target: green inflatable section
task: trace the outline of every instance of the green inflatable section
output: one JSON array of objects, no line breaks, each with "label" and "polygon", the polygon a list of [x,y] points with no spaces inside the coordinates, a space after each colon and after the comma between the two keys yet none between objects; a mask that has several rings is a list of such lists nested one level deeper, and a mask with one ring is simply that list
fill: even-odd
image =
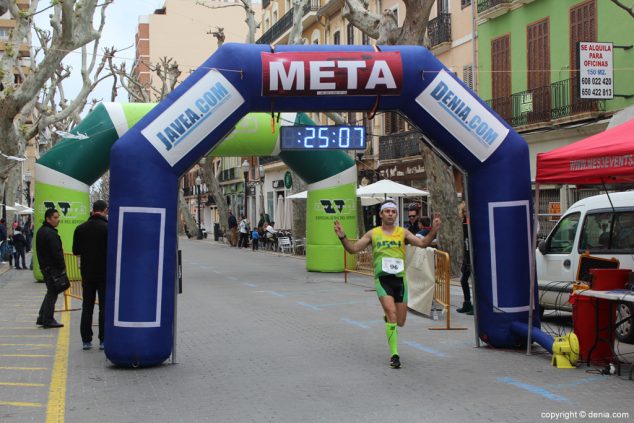
[{"label": "green inflatable section", "polygon": [[[44,214],[47,208],[56,208],[60,215],[60,223],[57,229],[66,253],[71,253],[74,230],[81,223],[87,220],[90,214],[90,202],[89,189],[109,168],[110,150],[118,138],[151,110],[155,103],[132,103],[123,105],[111,103],[100,104],[77,125],[70,133],[75,134],[79,137],[63,139],[37,161],[35,176],[34,231],[37,231],[44,221]],[[35,253],[33,259],[33,267],[36,280],[44,280]],[[33,240],[35,252],[35,236]]]},{"label": "green inflatable section", "polygon": [[[306,266],[308,271],[339,272],[344,270],[343,250],[333,230],[333,220],[339,220],[351,238],[356,237],[356,176],[354,160],[342,151],[292,152],[279,152],[278,140],[280,124],[315,125],[304,113],[284,114],[285,119],[277,120],[271,125],[271,115],[263,113],[251,113],[244,117],[209,155],[218,157],[267,156],[277,155],[308,184],[307,217],[307,257]],[[64,139],[40,159],[36,165],[35,204],[35,231],[43,223],[45,210],[54,206],[60,213],[60,225],[58,229],[66,253],[72,252],[72,240],[75,227],[86,220],[90,213],[89,187],[94,183],[108,170],[111,147],[121,135],[145,116],[156,104],[138,103],[121,104],[107,103],[98,105],[71,133],[79,136]],[[42,273],[34,256],[34,272],[37,279],[42,281]]]}]

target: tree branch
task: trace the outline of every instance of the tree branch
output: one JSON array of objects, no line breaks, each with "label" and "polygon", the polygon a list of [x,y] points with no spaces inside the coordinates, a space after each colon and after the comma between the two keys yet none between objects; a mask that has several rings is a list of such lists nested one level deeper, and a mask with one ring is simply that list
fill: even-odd
[{"label": "tree branch", "polygon": [[626,5],[622,4],[620,0],[612,0],[613,3],[624,10],[628,13],[634,18],[634,4],[633,6],[628,8]]}]

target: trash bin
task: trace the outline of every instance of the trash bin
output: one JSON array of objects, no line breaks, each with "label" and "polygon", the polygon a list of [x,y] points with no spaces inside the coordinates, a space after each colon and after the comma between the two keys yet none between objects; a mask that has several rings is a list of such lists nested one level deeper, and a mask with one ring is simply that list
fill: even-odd
[{"label": "trash bin", "polygon": [[579,352],[580,358],[583,362],[587,362],[591,350],[598,336],[598,339],[590,357],[590,363],[597,365],[605,365],[614,361],[612,346],[614,345],[615,335],[614,326],[615,310],[614,303],[607,300],[603,300],[574,294],[569,298],[572,304],[573,316],[573,331],[577,335],[579,342]]},{"label": "trash bin", "polygon": [[218,223],[214,223],[214,241],[218,241],[220,237],[220,232],[221,232],[220,228],[220,224]]}]

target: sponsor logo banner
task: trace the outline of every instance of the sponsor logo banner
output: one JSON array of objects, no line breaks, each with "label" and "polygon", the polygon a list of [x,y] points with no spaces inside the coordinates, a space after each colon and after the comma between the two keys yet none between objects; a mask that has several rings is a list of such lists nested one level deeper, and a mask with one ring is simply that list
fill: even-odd
[{"label": "sponsor logo banner", "polygon": [[215,129],[244,102],[243,98],[228,80],[216,70],[211,70],[145,128],[141,132],[146,139],[151,143],[170,165],[174,165],[201,142],[205,137]]},{"label": "sponsor logo banner", "polygon": [[403,75],[402,60],[399,52],[313,52],[311,53],[261,53],[262,67],[262,95],[267,96],[354,95],[397,95],[401,94]]},{"label": "sponsor logo banner", "polygon": [[499,146],[510,131],[489,111],[477,101],[471,93],[461,85],[443,69],[427,88],[416,98],[416,102],[432,116],[466,148],[483,163]]}]

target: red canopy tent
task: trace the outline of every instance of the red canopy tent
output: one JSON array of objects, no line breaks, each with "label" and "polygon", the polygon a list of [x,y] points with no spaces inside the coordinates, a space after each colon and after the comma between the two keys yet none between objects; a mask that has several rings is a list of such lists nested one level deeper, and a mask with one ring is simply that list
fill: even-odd
[{"label": "red canopy tent", "polygon": [[634,118],[620,125],[569,145],[544,153],[537,154],[536,171],[536,183],[599,184],[603,183],[608,184],[628,182],[634,182]]},{"label": "red canopy tent", "polygon": [[[536,169],[536,194],[535,203],[539,205],[539,186],[544,183],[559,184],[609,184],[630,182],[634,181],[634,118],[624,123],[590,137],[546,153],[537,154]],[[530,304],[528,324],[530,328],[533,320],[535,283],[534,264],[535,257],[532,257],[530,296]],[[538,221],[536,211],[533,234],[533,250],[535,252]],[[527,340],[527,353],[531,353],[532,335],[529,330]]]}]

